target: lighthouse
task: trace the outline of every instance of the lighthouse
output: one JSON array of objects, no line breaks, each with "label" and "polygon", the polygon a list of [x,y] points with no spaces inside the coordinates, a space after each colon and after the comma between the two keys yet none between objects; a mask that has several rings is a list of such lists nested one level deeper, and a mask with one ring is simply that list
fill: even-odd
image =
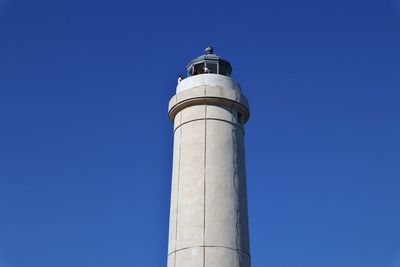
[{"label": "lighthouse", "polygon": [[207,46],[204,54],[190,61],[186,67],[188,76],[178,82],[175,95],[170,100],[168,110],[169,118],[173,124],[174,139],[169,231],[168,256],[168,267],[251,267],[249,239],[244,138],[244,127],[249,117],[249,104],[238,83],[231,78],[232,68],[228,61],[215,54],[211,46]]}]

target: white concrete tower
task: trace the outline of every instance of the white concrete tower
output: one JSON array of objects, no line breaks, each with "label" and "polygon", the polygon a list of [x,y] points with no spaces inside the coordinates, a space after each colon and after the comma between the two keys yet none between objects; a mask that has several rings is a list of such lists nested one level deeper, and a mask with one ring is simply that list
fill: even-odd
[{"label": "white concrete tower", "polygon": [[250,116],[247,99],[242,95],[239,84],[229,77],[231,73],[231,66],[229,62],[214,54],[212,46],[207,46],[204,55],[193,60],[187,65],[188,77],[181,81],[176,88],[176,95],[169,101],[169,117],[174,125],[174,138],[172,184],[169,232],[168,267],[251,267],[250,258],[246,182],[244,139],[244,125]]}]

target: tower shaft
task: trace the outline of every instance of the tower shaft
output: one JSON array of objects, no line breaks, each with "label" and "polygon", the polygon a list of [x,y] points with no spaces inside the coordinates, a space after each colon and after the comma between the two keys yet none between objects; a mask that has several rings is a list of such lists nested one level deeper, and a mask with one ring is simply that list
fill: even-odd
[{"label": "tower shaft", "polygon": [[174,140],[172,182],[169,235],[168,258],[168,267],[250,267],[250,258],[247,203],[244,140],[244,124],[247,120],[249,115],[247,100],[240,92],[240,86],[230,78],[222,75],[208,73],[190,77],[184,80],[178,85],[177,93],[171,100],[169,106],[169,115],[174,124]]}]

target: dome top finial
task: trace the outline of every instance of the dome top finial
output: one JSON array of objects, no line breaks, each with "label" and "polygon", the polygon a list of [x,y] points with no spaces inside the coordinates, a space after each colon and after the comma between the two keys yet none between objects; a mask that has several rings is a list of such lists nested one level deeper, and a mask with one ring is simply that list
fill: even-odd
[{"label": "dome top finial", "polygon": [[213,48],[210,44],[206,46],[205,50],[205,54],[213,54]]}]

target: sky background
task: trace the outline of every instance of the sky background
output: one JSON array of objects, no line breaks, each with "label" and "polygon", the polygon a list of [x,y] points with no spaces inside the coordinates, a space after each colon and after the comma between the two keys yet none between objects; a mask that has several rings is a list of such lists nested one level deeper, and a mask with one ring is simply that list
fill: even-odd
[{"label": "sky background", "polygon": [[167,117],[167,105],[175,90],[177,76],[191,59],[200,55],[208,43],[214,44],[215,52],[232,63],[234,79],[240,83],[251,104],[251,117],[246,126],[246,152],[252,263],[257,267],[400,267],[400,0],[360,0],[212,1],[191,1],[117,0],[111,1],[77,0],[0,0],[0,267],[166,267],[172,157],[172,127]]}]

